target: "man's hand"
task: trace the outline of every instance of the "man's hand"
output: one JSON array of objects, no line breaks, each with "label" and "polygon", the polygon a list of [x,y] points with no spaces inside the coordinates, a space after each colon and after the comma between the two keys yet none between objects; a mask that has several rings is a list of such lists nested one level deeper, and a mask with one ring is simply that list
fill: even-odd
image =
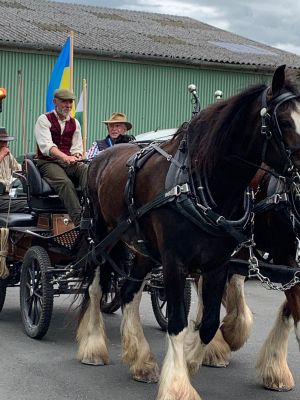
[{"label": "man's hand", "polygon": [[76,157],[78,156],[73,155],[67,156],[69,155],[65,155],[63,159],[63,161],[67,163],[68,164],[73,164],[79,161],[80,160]]},{"label": "man's hand", "polygon": [[0,150],[0,161],[2,161],[10,152],[9,148],[5,146],[3,147],[1,147]]},{"label": "man's hand", "polygon": [[78,152],[74,155],[70,155],[70,156],[64,153],[55,146],[53,146],[50,150],[49,152],[50,156],[54,157],[68,164],[73,164],[81,160],[81,156]]},{"label": "man's hand", "polygon": [[79,153],[74,154],[75,158],[76,156],[77,161],[81,161],[82,159],[82,155]]}]

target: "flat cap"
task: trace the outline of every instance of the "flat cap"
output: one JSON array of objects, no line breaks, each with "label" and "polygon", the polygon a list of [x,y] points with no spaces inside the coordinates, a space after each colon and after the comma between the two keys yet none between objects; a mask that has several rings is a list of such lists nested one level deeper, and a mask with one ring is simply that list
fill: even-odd
[{"label": "flat cap", "polygon": [[56,91],[55,89],[54,96],[56,98],[58,98],[62,100],[75,100],[76,98],[76,97],[72,91],[68,89],[57,89]]}]

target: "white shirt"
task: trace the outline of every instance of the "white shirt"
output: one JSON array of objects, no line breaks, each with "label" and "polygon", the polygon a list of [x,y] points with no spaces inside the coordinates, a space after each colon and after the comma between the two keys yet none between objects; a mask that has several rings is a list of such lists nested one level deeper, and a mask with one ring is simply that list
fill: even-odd
[{"label": "white shirt", "polygon": [[[43,155],[50,156],[49,150],[54,146],[57,147],[57,145],[52,141],[52,137],[50,129],[51,128],[51,124],[46,115],[47,114],[41,114],[37,120],[35,127],[35,137],[39,148]],[[76,125],[76,129],[73,135],[72,140],[72,146],[71,144],[70,154],[73,155],[78,153],[82,155],[83,153],[83,146],[81,133],[81,129],[79,121],[75,119]],[[70,116],[63,120],[59,118],[55,110],[53,110],[58,120],[59,124],[61,128],[61,135],[63,132],[65,127],[65,123],[70,120]]]},{"label": "white shirt", "polygon": [[10,185],[12,181],[12,176],[13,172],[17,171],[21,171],[21,165],[19,164],[11,153],[7,154],[1,162],[0,160],[0,182],[4,184],[7,192],[9,191]]}]

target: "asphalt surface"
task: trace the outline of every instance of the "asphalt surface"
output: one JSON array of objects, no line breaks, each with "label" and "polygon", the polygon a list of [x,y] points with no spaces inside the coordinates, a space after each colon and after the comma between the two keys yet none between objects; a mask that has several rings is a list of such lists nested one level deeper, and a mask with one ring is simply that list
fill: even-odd
[{"label": "asphalt surface", "polygon": [[[103,367],[84,366],[76,360],[75,328],[76,322],[76,310],[69,310],[71,300],[67,295],[55,299],[54,311],[49,331],[43,340],[38,341],[28,338],[23,331],[20,315],[18,288],[9,288],[6,301],[0,317],[0,400],[129,400],[156,399],[157,385],[139,383],[131,380],[127,366],[122,364],[120,357],[121,350],[119,329],[121,317],[120,311],[105,317],[111,360],[111,364]],[[252,334],[244,348],[234,353],[229,367],[221,369],[202,367],[193,379],[193,384],[203,400],[239,399],[256,400],[295,400],[300,398],[300,384],[299,349],[293,332],[291,332],[289,347],[289,365],[297,385],[293,391],[281,393],[264,390],[256,375],[255,366],[257,353],[274,321],[276,312],[284,297],[282,293],[264,290],[256,281],[249,281],[246,286],[247,301],[254,314],[254,325]],[[166,344],[165,335],[159,328],[152,312],[149,295],[145,293],[141,304],[141,317],[147,338],[160,366],[164,357]],[[192,303],[192,312],[195,308],[195,303]]]}]

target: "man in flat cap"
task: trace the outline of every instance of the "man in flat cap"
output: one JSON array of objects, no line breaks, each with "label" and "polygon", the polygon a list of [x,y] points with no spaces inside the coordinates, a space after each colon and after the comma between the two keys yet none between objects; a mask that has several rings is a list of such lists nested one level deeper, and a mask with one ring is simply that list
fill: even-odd
[{"label": "man in flat cap", "polygon": [[135,139],[133,135],[128,135],[127,132],[132,128],[132,124],[128,121],[126,115],[120,112],[113,112],[111,116],[108,120],[101,121],[106,124],[107,128],[108,134],[105,139],[95,141],[90,148],[87,153],[87,159],[90,160],[93,158],[101,151],[116,144],[127,143]]},{"label": "man in flat cap", "polygon": [[53,102],[55,107],[53,111],[41,115],[37,120],[35,127],[35,136],[37,143],[37,152],[38,160],[37,165],[43,177],[55,191],[62,201],[71,219],[75,226],[79,225],[81,217],[81,209],[80,202],[75,189],[75,185],[80,185],[83,190],[86,186],[87,174],[87,165],[81,163],[83,152],[83,147],[80,124],[75,118],[71,117],[72,106],[75,99],[74,93],[67,89],[57,89],[54,93],[54,97]]},{"label": "man in flat cap", "polygon": [[13,173],[22,170],[21,166],[12,154],[9,148],[9,142],[15,140],[15,137],[8,135],[5,128],[0,127],[0,213],[7,213],[8,211],[12,213],[24,212],[28,211],[27,199],[25,194],[14,197],[12,187],[13,185]]}]

